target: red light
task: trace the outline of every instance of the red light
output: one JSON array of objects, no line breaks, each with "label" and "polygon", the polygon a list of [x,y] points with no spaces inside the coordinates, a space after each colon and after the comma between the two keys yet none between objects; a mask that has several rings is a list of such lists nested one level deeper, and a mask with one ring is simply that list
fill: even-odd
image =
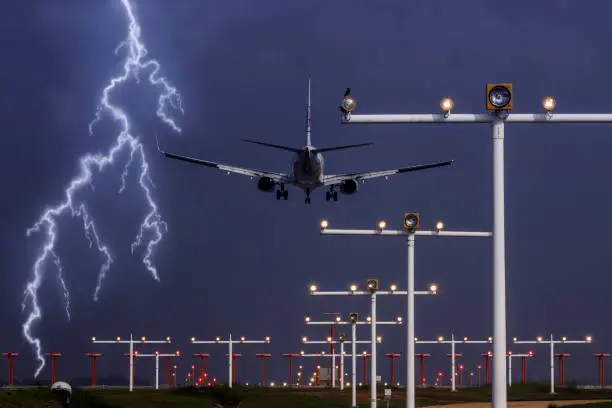
[{"label": "red light", "polygon": [[465,368],[463,367],[465,366],[461,365],[459,366],[460,370],[463,370]]},{"label": "red light", "polygon": [[483,367],[480,365],[478,365],[477,368],[480,369]]},{"label": "red light", "polygon": [[444,374],[442,372],[438,372],[438,376],[442,376]]},{"label": "red light", "polygon": [[191,377],[191,373],[188,373],[188,377]]},{"label": "red light", "polygon": [[159,351],[157,349],[155,352],[155,355],[159,355]]},{"label": "red light", "polygon": [[213,382],[216,382],[218,380],[215,378],[213,378]]},{"label": "red light", "polygon": [[178,356],[180,356],[180,352],[178,349],[176,352],[177,357]]},{"label": "red light", "polygon": [[211,383],[209,381],[208,386],[211,386]]},{"label": "red light", "polygon": [[194,369],[195,367],[195,365],[192,365],[191,368]]},{"label": "red light", "polygon": [[530,357],[533,356],[533,351],[530,350],[528,353],[528,354]]}]

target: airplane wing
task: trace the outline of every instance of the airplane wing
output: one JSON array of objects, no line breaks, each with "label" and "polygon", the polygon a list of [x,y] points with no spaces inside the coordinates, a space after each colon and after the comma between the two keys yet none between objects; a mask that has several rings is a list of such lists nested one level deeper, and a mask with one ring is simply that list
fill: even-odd
[{"label": "airplane wing", "polygon": [[371,179],[393,175],[403,173],[428,169],[437,167],[450,166],[455,160],[450,161],[447,161],[430,164],[420,165],[395,169],[386,170],[369,172],[349,173],[337,175],[330,175],[324,176],[323,185],[334,185],[339,184],[347,180],[363,181]]},{"label": "airplane wing", "polygon": [[239,174],[251,177],[268,177],[278,183],[292,184],[292,178],[287,174],[272,172],[227,165],[220,163],[193,158],[172,153],[166,152],[160,149],[158,144],[158,151],[165,156],[170,158],[215,168],[232,173]]}]

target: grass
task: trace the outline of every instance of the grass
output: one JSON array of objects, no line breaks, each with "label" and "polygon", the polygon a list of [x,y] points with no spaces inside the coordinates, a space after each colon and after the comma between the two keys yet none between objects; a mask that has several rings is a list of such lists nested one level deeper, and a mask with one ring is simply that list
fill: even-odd
[{"label": "grass", "polygon": [[[149,389],[137,389],[131,393],[125,390],[93,389],[95,390],[75,389],[70,408],[211,408],[220,405],[225,408],[236,407],[240,404],[240,408],[337,408],[350,406],[350,390],[343,391],[327,389],[296,389],[280,388],[270,389],[248,388],[237,386],[232,389],[221,387],[214,387],[201,389],[189,388],[164,389],[157,391]],[[548,384],[532,384],[528,385],[514,385],[508,392],[508,401],[519,401],[612,399],[612,390],[580,390],[573,387],[558,389],[558,395],[550,396]],[[461,389],[454,393],[447,389],[419,388],[416,395],[417,407],[465,402],[491,402],[491,387]],[[17,390],[0,390],[0,408],[61,408],[47,387],[41,388]],[[389,408],[405,407],[405,393],[400,390],[394,390]],[[360,407],[368,406],[369,388],[359,387],[357,395],[357,402]],[[589,405],[578,405],[582,408],[612,408],[612,403],[598,403]],[[380,407],[386,407],[386,401],[379,401]],[[378,395],[384,395],[381,387]]]}]

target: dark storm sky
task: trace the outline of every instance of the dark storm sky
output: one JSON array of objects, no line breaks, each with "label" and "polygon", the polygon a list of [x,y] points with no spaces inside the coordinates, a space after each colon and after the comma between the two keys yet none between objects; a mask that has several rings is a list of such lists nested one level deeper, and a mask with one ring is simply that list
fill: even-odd
[{"label": "dark storm sky", "polygon": [[[136,134],[144,139],[158,204],[169,229],[154,255],[162,281],[157,284],[128,248],[147,209],[133,173],[123,194],[117,194],[125,158],[93,179],[97,189],[81,193],[116,259],[97,303],[91,301],[101,257],[87,245],[79,219],[62,218],[58,250],[72,294],[73,318],[67,322],[54,267],[48,264],[40,297],[45,316],[34,332],[42,339],[45,351],[64,352],[57,374],[63,378],[90,374],[85,352],[100,351],[99,374],[127,374],[126,346],[90,345],[89,337],[172,336],[178,343],[161,351],[211,352],[210,373],[226,379],[225,346],[195,347],[188,344],[190,336],[212,339],[230,332],[254,339],[272,336],[273,344],[240,346],[239,380],[257,381],[260,367],[254,353],[271,352],[268,379],[286,381],[287,365],[280,352],[321,351],[321,347],[300,345],[301,336],[324,339],[329,329],[304,326],[305,314],[322,321],[324,312],[367,312],[367,299],[310,298],[306,287],[314,281],[324,290],[340,290],[374,276],[385,287],[392,283],[405,287],[405,242],[400,239],[319,236],[318,222],[325,217],[333,227],[370,228],[383,218],[393,227],[400,227],[404,211],[419,211],[426,227],[443,218],[449,229],[492,230],[492,145],[486,124],[458,126],[340,125],[336,109],[346,87],[352,87],[359,113],[437,113],[442,96],[453,96],[456,112],[483,112],[485,82],[513,82],[516,112],[540,111],[543,96],[556,96],[558,112],[611,112],[611,6],[608,1],[554,2],[427,1],[414,5],[393,1],[133,1],[150,55],[161,62],[162,72],[182,93],[186,115],[176,117],[184,133],[174,134],[155,117],[156,93],[149,87],[130,84],[114,98],[130,112]],[[19,351],[17,378],[31,376],[35,368],[32,351],[21,335],[21,299],[43,236],[26,237],[25,232],[46,206],[59,202],[82,153],[105,151],[116,136],[116,128],[107,124],[91,137],[86,132],[107,77],[119,71],[121,59],[112,52],[128,31],[120,1],[43,1],[13,2],[0,18],[2,51],[0,116],[4,145],[0,153],[2,192],[2,255],[0,259],[0,352]],[[595,352],[611,352],[612,334],[606,315],[609,307],[612,186],[609,181],[610,125],[529,125],[513,124],[506,127],[506,197],[508,338],[554,334],[578,340],[591,333],[594,345],[557,347],[573,356],[566,364],[566,376],[594,382],[596,373]],[[487,239],[417,240],[416,289],[435,281],[441,286],[439,297],[417,298],[416,336],[433,339],[439,335],[482,339],[492,335],[492,241]],[[314,193],[311,205],[305,205],[300,190],[290,189],[288,202],[258,191],[249,178],[164,159],[155,151],[155,133],[166,150],[236,165],[287,172],[291,153],[242,143],[244,137],[298,147],[304,143],[304,107],[309,75],[313,82],[313,145],[323,146],[374,141],[373,146],[325,155],[328,173],[391,168],[454,158],[455,166],[369,182],[353,196],[341,196],[337,203],[324,201],[324,189]],[[537,357],[529,363],[530,378],[547,378],[548,348],[543,346],[510,348],[516,352],[534,349]],[[437,370],[449,371],[446,347],[417,345],[417,352],[430,352],[427,377]],[[405,328],[380,327],[385,340],[378,352],[404,352]],[[404,313],[405,300],[380,298],[378,310],[382,321]],[[458,346],[466,366],[475,367],[487,346]],[[152,361],[138,361],[137,376],[153,380]],[[387,379],[389,362],[380,356],[380,373]],[[194,360],[183,357],[180,363],[184,371]],[[49,363],[40,378],[50,377]],[[403,362],[398,377],[405,379]]]}]

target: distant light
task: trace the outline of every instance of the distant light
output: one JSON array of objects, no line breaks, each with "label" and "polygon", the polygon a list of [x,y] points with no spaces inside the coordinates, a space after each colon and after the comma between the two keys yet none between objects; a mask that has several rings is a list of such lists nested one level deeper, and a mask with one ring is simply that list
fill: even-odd
[{"label": "distant light", "polygon": [[513,342],[517,342],[518,341],[518,337],[514,337],[513,340]]},{"label": "distant light", "polygon": [[352,291],[353,292],[358,290],[358,286],[355,284],[351,284],[349,288],[351,292]]},{"label": "distant light", "polygon": [[446,112],[450,112],[453,109],[454,105],[454,101],[449,97],[444,97],[440,102],[440,106],[442,110],[446,113]]},{"label": "distant light", "polygon": [[378,226],[378,227],[380,230],[384,230],[385,229],[387,225],[386,221],[383,220],[379,221]]},{"label": "distant light", "polygon": [[216,341],[218,342],[221,341],[220,337],[216,337]]},{"label": "distant light", "polygon": [[536,342],[542,342],[543,338],[540,336],[538,336],[536,340],[538,341]]},{"label": "distant light", "polygon": [[309,341],[308,340],[308,339],[305,335],[303,338],[302,336],[302,341],[305,342]]},{"label": "distant light", "polygon": [[404,319],[400,316],[399,316],[396,318],[397,322],[401,323],[403,320]]},{"label": "distant light", "polygon": [[443,229],[445,225],[442,221],[438,221],[436,224],[436,228],[438,231],[439,232]]},{"label": "distant light", "polygon": [[464,337],[463,341],[464,339],[464,341],[468,341],[468,337]]},{"label": "distant light", "polygon": [[268,336],[266,336],[265,339],[266,342],[270,342],[271,340],[272,339]]},{"label": "distant light", "polygon": [[586,336],[586,342],[592,342],[592,337],[590,336]]},{"label": "distant light", "polygon": [[553,111],[556,106],[556,101],[553,97],[549,96],[548,96],[544,98],[542,102],[542,105],[545,111],[549,113]]},{"label": "distant light", "polygon": [[340,322],[341,321],[341,317],[340,316],[336,316],[335,320],[337,321],[335,322]]},{"label": "distant light", "polygon": [[329,224],[327,220],[322,220],[320,223],[321,230],[322,229],[327,229],[329,225]]},{"label": "distant light", "polygon": [[397,285],[395,284],[391,284],[390,286],[390,290],[392,291],[396,291],[397,289]]},{"label": "distant light", "polygon": [[146,341],[146,337],[142,336],[144,337],[141,337],[141,341],[144,341],[142,342]]},{"label": "distant light", "polygon": [[119,336],[118,338],[117,336],[116,341],[120,341],[121,340]]},{"label": "distant light", "polygon": [[306,316],[305,319],[306,322],[310,322],[311,320],[312,319],[308,316]]},{"label": "distant light", "polygon": [[562,337],[562,341],[564,342],[568,340],[567,339],[564,335],[564,337]]},{"label": "distant light", "polygon": [[436,294],[438,289],[438,288],[437,284],[430,284],[429,289],[432,294]]},{"label": "distant light", "polygon": [[492,336],[491,338],[490,336],[488,339],[489,342],[492,342],[493,340]]},{"label": "distant light", "polygon": [[444,338],[443,336],[439,336],[438,339],[439,342],[441,342],[445,339]]},{"label": "distant light", "polygon": [[91,341],[92,339],[92,342],[94,342],[96,341],[96,337],[92,337]]},{"label": "distant light", "polygon": [[169,336],[167,336],[166,339],[167,342],[170,342],[171,341],[171,337]]},{"label": "distant light", "polygon": [[193,336],[191,339],[191,342],[195,342],[196,340],[195,336],[194,338]]},{"label": "distant light", "polygon": [[317,287],[317,286],[313,284],[313,285],[310,286],[310,291],[312,292],[316,292],[318,288]]}]

